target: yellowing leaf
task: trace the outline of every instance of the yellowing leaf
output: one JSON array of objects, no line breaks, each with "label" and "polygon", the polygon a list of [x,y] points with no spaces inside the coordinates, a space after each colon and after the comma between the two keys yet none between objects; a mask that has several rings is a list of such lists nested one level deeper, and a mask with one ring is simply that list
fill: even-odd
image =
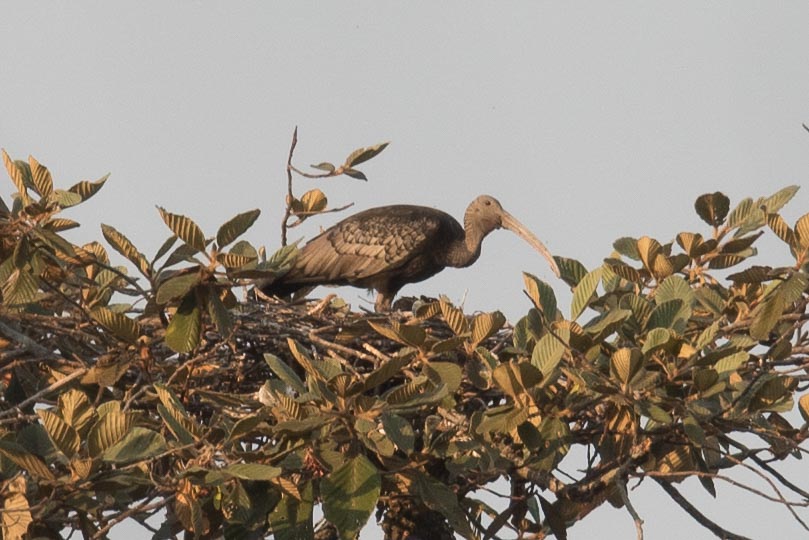
[{"label": "yellowing leaf", "polygon": [[92,310],[90,314],[96,321],[108,329],[117,337],[129,343],[134,343],[138,338],[141,332],[140,325],[134,320],[120,313],[116,312],[104,307],[97,307]]},{"label": "yellowing leaf", "polygon": [[26,496],[26,477],[19,473],[11,479],[5,482],[2,486],[2,493],[4,494],[2,506],[2,520],[0,523],[3,540],[22,540],[27,537],[28,527],[33,521],[28,500]]},{"label": "yellowing leaf", "polygon": [[205,239],[202,231],[198,225],[192,220],[185,216],[171,213],[158,206],[158,211],[161,217],[174,234],[189,246],[199,252],[205,252]]},{"label": "yellowing leaf", "polygon": [[312,189],[303,194],[300,200],[303,206],[303,210],[308,213],[320,212],[326,208],[328,201],[324,193],[318,189]]},{"label": "yellowing leaf", "polygon": [[799,409],[802,416],[805,422],[809,423],[809,393],[802,396],[799,400]]},{"label": "yellowing leaf", "polygon": [[621,348],[613,353],[610,360],[610,367],[611,375],[623,384],[627,384],[635,375],[639,371],[643,364],[643,356],[640,350],[633,348]]},{"label": "yellowing leaf", "polygon": [[482,342],[500,329],[506,321],[504,315],[498,311],[490,313],[482,313],[475,316],[472,322],[472,337],[473,347],[477,347]]},{"label": "yellowing leaf", "polygon": [[800,244],[800,245],[804,250],[809,249],[809,212],[798,219],[795,225],[794,230]]},{"label": "yellowing leaf", "polygon": [[554,291],[546,282],[527,272],[523,272],[524,283],[529,297],[537,308],[542,311],[547,321],[552,321],[556,320],[557,302]]},{"label": "yellowing leaf", "polygon": [[29,164],[31,171],[33,185],[40,196],[44,198],[49,196],[53,191],[53,183],[51,175],[48,169],[37,161],[34,157],[29,155]]},{"label": "yellowing leaf", "polygon": [[469,330],[468,322],[462,311],[455,307],[449,303],[442,300],[440,303],[442,314],[445,321],[455,334],[460,336],[466,334]]}]

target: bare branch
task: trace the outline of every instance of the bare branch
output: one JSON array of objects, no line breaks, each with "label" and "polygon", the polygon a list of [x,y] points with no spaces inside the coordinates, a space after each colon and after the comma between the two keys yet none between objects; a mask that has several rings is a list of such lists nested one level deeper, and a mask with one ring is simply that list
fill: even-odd
[{"label": "bare branch", "polygon": [[669,482],[660,478],[653,478],[669,496],[695,520],[713,533],[719,538],[723,540],[751,540],[750,538],[735,534],[723,528],[708,518],[695,507]]}]

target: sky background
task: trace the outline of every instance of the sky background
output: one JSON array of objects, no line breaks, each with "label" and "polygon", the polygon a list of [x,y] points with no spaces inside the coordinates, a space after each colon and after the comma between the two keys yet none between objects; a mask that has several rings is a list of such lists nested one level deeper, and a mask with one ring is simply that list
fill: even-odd
[{"label": "sky background", "polygon": [[[354,148],[391,140],[390,148],[362,167],[370,182],[342,178],[321,182],[296,179],[297,193],[319,186],[336,206],[354,202],[356,210],[397,202],[435,206],[461,218],[466,205],[480,193],[490,193],[544,241],[554,254],[580,259],[589,269],[599,265],[617,237],[649,235],[667,243],[681,231],[707,232],[692,208],[697,195],[722,190],[734,204],[746,196],[758,197],[809,178],[809,99],[809,2],[712,2],[503,2],[499,3],[421,2],[193,2],[146,3],[98,2],[3,2],[0,34],[0,145],[16,160],[32,155],[49,167],[59,187],[111,173],[110,181],[91,202],[66,214],[84,225],[70,235],[77,244],[101,238],[99,223],[112,224],[150,256],[169,234],[154,205],[194,218],[209,235],[234,214],[257,207],[263,214],[245,238],[272,251],[278,247],[286,181],[284,167],[293,128],[299,126],[298,167],[327,160],[338,163]],[[501,309],[514,322],[530,307],[522,292],[522,270],[551,281],[563,306],[571,297],[540,256],[509,232],[496,232],[485,241],[482,258],[470,269],[449,269],[428,281],[404,288],[402,294],[447,295],[470,311]],[[717,501],[702,493],[696,480],[686,492],[724,527],[753,538],[805,537],[784,508],[745,495],[719,481]],[[710,537],[648,481],[633,493],[648,538]],[[605,505],[570,531],[570,538],[635,538],[629,513]],[[783,212],[789,224],[809,210],[809,190],[801,190]],[[330,214],[292,231],[291,238],[308,237],[337,220]],[[372,307],[372,295],[346,288],[340,292],[354,306]],[[761,249],[768,262],[787,259],[778,242],[766,242]],[[803,462],[783,469],[807,478]],[[13,185],[0,183],[0,195],[8,202]]]}]

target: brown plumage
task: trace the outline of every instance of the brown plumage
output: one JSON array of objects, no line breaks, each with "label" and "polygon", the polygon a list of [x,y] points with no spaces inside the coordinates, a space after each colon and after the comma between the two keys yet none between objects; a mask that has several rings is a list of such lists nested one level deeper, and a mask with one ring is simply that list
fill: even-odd
[{"label": "brown plumage", "polygon": [[480,255],[482,241],[493,229],[504,228],[513,231],[539,251],[548,261],[554,273],[559,276],[558,267],[544,245],[517,220],[502,208],[499,202],[491,196],[484,195],[475,199],[466,210],[463,227],[450,215],[432,208],[408,205],[396,205],[369,209],[346,218],[313,239],[302,248],[289,271],[272,282],[259,284],[261,291],[268,295],[286,296],[300,289],[318,285],[349,285],[376,290],[378,294],[375,305],[376,311],[388,311],[397,292],[406,284],[425,280],[447,267],[466,267],[475,262]]}]

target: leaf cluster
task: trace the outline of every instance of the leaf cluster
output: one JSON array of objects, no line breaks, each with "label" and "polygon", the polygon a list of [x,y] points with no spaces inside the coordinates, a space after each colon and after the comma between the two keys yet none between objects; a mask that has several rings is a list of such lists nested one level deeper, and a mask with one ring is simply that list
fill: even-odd
[{"label": "leaf cluster", "polygon": [[[728,468],[747,467],[766,477],[773,492],[761,494],[794,510],[809,504],[806,488],[774,471],[771,462],[802,457],[809,432],[809,336],[804,328],[809,287],[809,213],[790,226],[779,212],[796,191],[794,187],[734,206],[721,192],[700,196],[694,207],[708,229],[679,233],[667,244],[649,237],[618,239],[602,265],[589,269],[573,258],[556,257],[563,279],[573,291],[571,306],[561,306],[551,285],[526,272],[527,313],[511,326],[500,312],[469,314],[445,299],[420,299],[410,311],[384,315],[355,313],[339,298],[314,305],[237,301],[233,288],[283,272],[295,255],[295,246],[284,247],[268,259],[241,237],[258,218],[258,209],[238,214],[208,238],[191,218],[157,209],[171,234],[155,256],[147,259],[123,233],[108,225],[101,226],[105,242],[135,267],[136,277],[114,265],[100,242],[76,247],[60,234],[68,224],[59,212],[90,197],[104,182],[78,184],[58,197],[46,169],[34,160],[16,162],[3,155],[17,192],[10,207],[0,201],[0,381],[0,476],[4,495],[0,524],[2,538],[58,538],[65,528],[81,531],[86,538],[104,538],[121,520],[134,519],[153,530],[153,537],[304,538],[354,538],[374,515],[390,539],[415,535],[425,538],[566,537],[569,528],[605,502],[632,510],[627,483],[651,478],[716,535],[733,535],[684,502],[675,485],[694,476],[713,497]],[[760,236],[771,232],[783,241],[792,262],[779,267],[748,264]],[[505,478],[509,505],[495,509],[481,495],[481,490],[495,490]],[[350,168],[375,153],[367,150],[348,160]],[[158,511],[166,516],[155,530],[148,520]],[[313,523],[319,505],[325,522]]]}]

